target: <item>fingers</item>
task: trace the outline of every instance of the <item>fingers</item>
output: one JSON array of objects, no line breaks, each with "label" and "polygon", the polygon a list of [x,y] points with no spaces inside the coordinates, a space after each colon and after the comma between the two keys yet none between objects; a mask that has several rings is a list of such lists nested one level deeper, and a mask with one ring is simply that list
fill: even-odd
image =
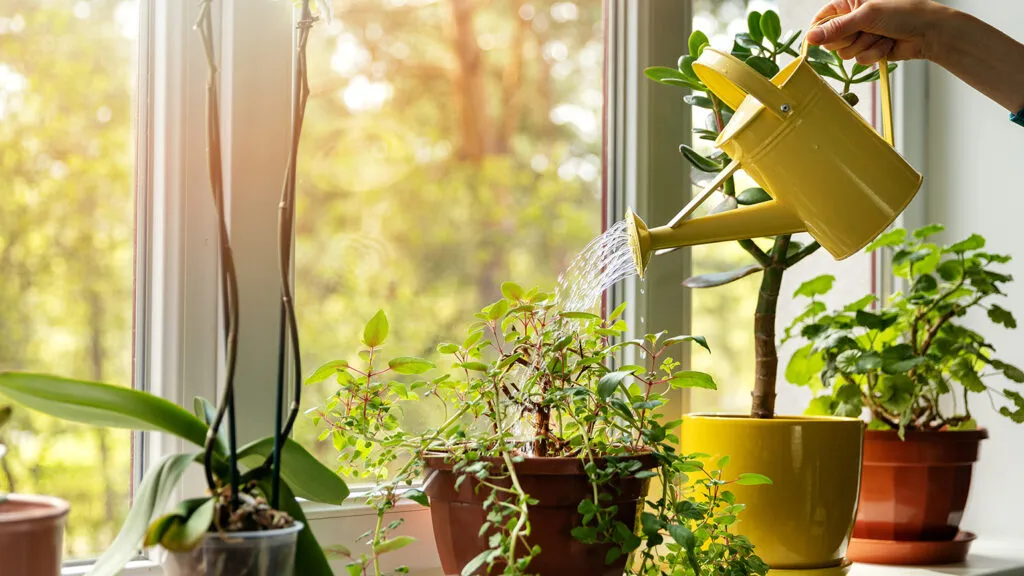
[{"label": "fingers", "polygon": [[821,9],[815,16],[812,22],[818,22],[825,18],[836,14],[845,13],[849,11],[848,3],[844,0],[832,0]]},{"label": "fingers", "polygon": [[858,25],[857,11],[835,18],[815,27],[808,31],[806,38],[811,44],[830,46],[836,45],[842,47],[846,46],[853,42],[857,33],[861,31]]},{"label": "fingers", "polygon": [[895,41],[888,38],[883,38],[868,48],[856,55],[857,62],[863,65],[869,65],[877,63],[883,58],[887,57],[895,46]]},{"label": "fingers", "polygon": [[869,33],[860,33],[852,43],[847,46],[839,48],[833,48],[829,47],[828,49],[837,51],[841,58],[848,60],[853,58],[877,44],[883,37]]},{"label": "fingers", "polygon": [[836,41],[825,43],[821,46],[824,48],[831,51],[838,51],[846,48],[855,43],[862,34],[860,33],[856,33],[840,38]]}]

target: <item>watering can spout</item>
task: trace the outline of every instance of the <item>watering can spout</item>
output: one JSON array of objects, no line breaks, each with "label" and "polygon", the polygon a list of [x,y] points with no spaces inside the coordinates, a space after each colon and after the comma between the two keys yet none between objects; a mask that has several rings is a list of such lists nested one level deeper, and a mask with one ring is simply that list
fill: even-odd
[{"label": "watering can spout", "polygon": [[652,255],[660,251],[698,245],[788,234],[806,231],[806,226],[799,218],[776,201],[772,200],[757,205],[682,221],[664,226],[649,229],[641,218],[631,211],[627,211],[626,220],[631,251],[638,275],[642,278]]}]

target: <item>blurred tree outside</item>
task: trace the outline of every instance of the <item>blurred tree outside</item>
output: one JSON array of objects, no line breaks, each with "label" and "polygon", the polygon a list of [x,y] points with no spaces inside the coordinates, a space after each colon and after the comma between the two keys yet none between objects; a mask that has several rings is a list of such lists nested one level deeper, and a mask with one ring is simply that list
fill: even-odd
[{"label": "blurred tree outside", "polygon": [[[363,324],[383,307],[392,321],[387,353],[437,358],[434,348],[440,341],[462,340],[474,313],[500,296],[500,282],[508,280],[553,291],[557,277],[577,252],[602,230],[601,166],[603,30],[601,2],[500,0],[349,0],[335,3],[335,22],[315,30],[309,47],[311,95],[300,159],[296,262],[296,298],[305,373],[310,374],[321,363],[356,353]],[[317,442],[318,430],[305,418],[296,429],[297,438],[329,464],[337,453],[329,442]],[[426,403],[407,406],[406,425],[426,424],[438,412]],[[306,408],[336,391],[330,381],[306,390]]]},{"label": "blurred tree outside", "polygon": [[[126,0],[0,0],[0,199],[0,369],[33,370],[128,384],[132,382],[133,244],[134,237],[133,128],[137,41],[136,4]],[[11,450],[3,461],[2,490],[57,495],[71,503],[66,542],[67,558],[93,557],[111,542],[127,511],[131,486],[131,438],[128,432],[102,430],[69,424],[18,408],[3,438]]]}]

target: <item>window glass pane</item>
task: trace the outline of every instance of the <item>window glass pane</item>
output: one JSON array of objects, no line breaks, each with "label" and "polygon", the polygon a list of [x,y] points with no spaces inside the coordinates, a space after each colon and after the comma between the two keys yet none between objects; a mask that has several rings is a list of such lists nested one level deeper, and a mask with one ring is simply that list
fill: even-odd
[{"label": "window glass pane", "polygon": [[[750,412],[750,394],[754,380],[754,354],[753,317],[761,276],[756,274],[727,285],[692,292],[692,332],[706,336],[713,352],[711,356],[695,351],[692,357],[693,368],[714,374],[719,391],[691,390],[691,407],[697,411]],[[747,29],[746,14],[751,10],[764,11],[768,9],[778,10],[778,2],[761,0],[694,0],[693,30],[705,31],[714,47],[731,50],[734,35]],[[692,252],[692,273],[696,275],[729,271],[754,263],[753,258],[734,242],[693,247]],[[704,128],[708,114],[707,110],[693,106],[692,126]],[[707,156],[714,150],[713,143],[694,136],[690,144]],[[692,170],[695,193],[710,180],[710,176]],[[740,190],[757,185],[742,172],[736,177],[736,189]],[[716,193],[705,204],[705,209],[713,208],[723,200],[723,196]]]},{"label": "window glass pane", "polygon": [[[601,2],[498,0],[360,0],[335,3],[335,22],[312,35],[309,55],[311,91],[300,158],[296,267],[297,305],[305,375],[327,360],[342,358],[355,361],[363,324],[381,307],[389,314],[391,328],[386,354],[434,356],[435,343],[460,338],[476,310],[498,298],[503,279],[552,290],[558,274],[578,251],[601,230],[601,165],[603,32]],[[297,438],[326,462],[335,461],[331,442],[317,442],[318,431],[304,418],[297,428]],[[406,406],[405,423],[415,425],[430,421],[437,407],[425,402]],[[307,388],[306,407],[322,402],[336,387],[329,383]]]},{"label": "window glass pane", "polygon": [[[133,100],[136,72],[137,29],[135,1],[0,0],[0,198],[0,368],[49,372],[128,385],[132,380],[133,270],[134,201],[133,182]],[[10,450],[0,469],[0,490],[49,494],[67,499],[71,504],[66,543],[66,558],[92,557],[107,548],[127,512],[131,487],[131,434],[76,426],[16,407],[14,419],[1,433]]]}]

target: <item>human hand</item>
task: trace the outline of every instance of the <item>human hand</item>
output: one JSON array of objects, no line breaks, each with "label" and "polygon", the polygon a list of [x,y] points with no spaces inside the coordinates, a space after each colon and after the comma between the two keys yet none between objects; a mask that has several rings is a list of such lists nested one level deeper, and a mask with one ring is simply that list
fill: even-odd
[{"label": "human hand", "polygon": [[806,37],[807,41],[838,53],[844,59],[856,59],[861,65],[870,65],[884,58],[891,61],[915,59],[933,59],[935,36],[939,34],[939,24],[952,10],[930,0],[831,0],[815,17],[815,23],[829,17],[834,18],[809,30]]}]

